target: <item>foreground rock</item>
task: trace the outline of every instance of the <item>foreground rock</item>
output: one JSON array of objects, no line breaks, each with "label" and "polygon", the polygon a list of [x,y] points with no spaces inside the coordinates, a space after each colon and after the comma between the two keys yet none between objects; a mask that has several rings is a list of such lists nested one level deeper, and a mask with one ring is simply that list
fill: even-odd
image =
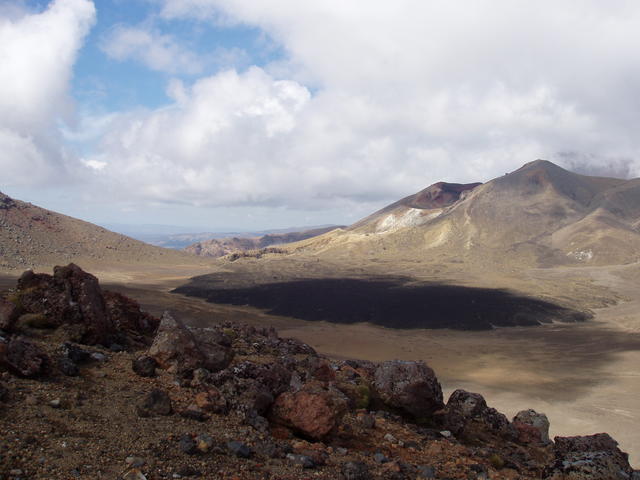
[{"label": "foreground rock", "polygon": [[470,440],[480,438],[487,434],[499,436],[511,440],[516,440],[516,431],[505,415],[492,408],[488,407],[484,398],[480,394],[468,392],[460,388],[452,393],[447,403],[444,415],[444,427],[458,437],[463,437]]},{"label": "foreground rock", "polygon": [[404,361],[395,360],[381,363],[375,371],[374,387],[379,397],[387,406],[418,419],[428,418],[436,411],[444,407],[441,387],[432,369],[422,362]]},{"label": "foreground rock", "polygon": [[342,393],[335,389],[325,387],[319,384],[308,384],[295,393],[287,392],[279,396],[272,407],[270,417],[273,422],[291,428],[302,436],[316,440],[322,439],[335,430],[341,419],[347,410],[347,399]]},{"label": "foreground rock", "polygon": [[625,480],[632,478],[633,471],[629,465],[628,455],[620,450],[616,441],[605,433],[587,436],[565,437],[555,437],[555,464],[548,470],[546,478],[550,480]]},{"label": "foreground rock", "polygon": [[0,339],[0,366],[3,365],[11,371],[23,377],[36,377],[44,375],[47,372],[50,365],[50,359],[36,344],[22,337],[13,337],[7,343],[3,343]]},{"label": "foreground rock", "polygon": [[[31,315],[31,324],[37,319],[41,324],[55,329],[64,325],[72,327],[69,331],[70,340],[90,345],[100,344],[106,346],[113,344],[144,344],[157,328],[158,320],[142,311],[136,302],[120,294],[109,292],[103,292],[96,277],[84,271],[74,263],[63,267],[55,267],[53,276],[26,271],[18,281],[16,292],[3,302],[5,306],[7,301],[12,303],[16,311],[11,315]],[[8,322],[12,328],[15,322]]]},{"label": "foreground rock", "polygon": [[227,368],[233,357],[233,351],[222,343],[229,343],[223,336],[214,330],[198,329],[198,337],[180,320],[173,317],[169,312],[164,312],[156,336],[148,352],[149,356],[155,359],[162,368],[169,369],[174,372],[185,372],[203,368],[215,372]]}]

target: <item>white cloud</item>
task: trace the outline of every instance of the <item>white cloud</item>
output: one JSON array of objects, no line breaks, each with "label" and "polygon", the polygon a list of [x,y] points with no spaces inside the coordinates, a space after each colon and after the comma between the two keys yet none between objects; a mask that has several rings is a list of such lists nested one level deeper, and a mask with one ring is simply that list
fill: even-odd
[{"label": "white cloud", "polygon": [[[275,0],[266,3],[249,0],[163,0],[163,18],[197,18],[215,25],[240,23],[259,27],[284,48],[287,56],[270,65],[241,74],[231,71],[197,81],[191,88],[173,80],[167,91],[175,103],[157,111],[123,115],[97,154],[108,165],[102,173],[120,178],[121,184],[143,196],[212,205],[266,203],[323,208],[342,202],[378,202],[415,191],[436,180],[463,181],[485,180],[539,157],[570,164],[566,151],[592,162],[613,165],[611,159],[634,158],[626,172],[640,174],[640,138],[636,133],[640,112],[636,105],[640,66],[635,49],[640,37],[640,5],[622,0],[604,4],[596,1],[538,2],[484,0],[468,3],[371,0],[367,2]],[[313,87],[314,95],[309,97],[304,85]]]},{"label": "white cloud", "polygon": [[11,185],[32,184],[57,178],[65,174],[69,155],[61,144],[56,124],[60,118],[68,118],[72,112],[72,105],[67,94],[73,64],[84,37],[93,23],[95,15],[93,3],[86,0],[55,0],[42,13],[27,13],[23,11],[19,16],[14,9],[10,14],[0,17],[0,94],[0,166],[5,184]]},{"label": "white cloud", "polygon": [[164,35],[151,28],[119,25],[113,28],[101,43],[102,50],[110,57],[121,61],[131,59],[139,61],[151,69],[164,72],[173,73],[195,74],[203,72],[204,60],[181,44],[172,35]]},{"label": "white cloud", "polygon": [[[66,133],[67,140],[103,139],[85,158],[97,180],[119,191],[118,198],[204,205],[283,205],[292,208],[333,208],[338,205],[387,201],[415,191],[434,181],[477,181],[503,174],[534,158],[546,158],[589,171],[640,174],[640,110],[637,106],[640,64],[636,50],[640,39],[640,5],[634,1],[569,1],[479,0],[472,2],[397,0],[371,0],[366,2],[277,0],[159,0],[167,32],[172,19],[196,18],[217,28],[240,24],[257,27],[282,47],[286,55],[263,68],[231,69],[187,83],[173,78],[166,86],[170,104],[160,109],[110,113],[107,119],[87,118],[85,131]],[[211,59],[196,56],[177,36],[164,35],[153,28],[119,26],[106,37],[103,47],[114,59],[135,59],[160,72],[196,74]],[[24,97],[26,125],[33,125],[33,117],[49,119],[67,106],[50,100],[65,97],[47,91],[40,97],[50,110],[39,116],[29,112],[44,108]],[[37,135],[0,123],[25,141],[24,152],[29,152],[29,142],[40,145]],[[56,4],[79,5],[87,2],[58,0]],[[66,75],[56,91],[65,91],[69,68]],[[39,79],[61,78],[42,71]]]}]

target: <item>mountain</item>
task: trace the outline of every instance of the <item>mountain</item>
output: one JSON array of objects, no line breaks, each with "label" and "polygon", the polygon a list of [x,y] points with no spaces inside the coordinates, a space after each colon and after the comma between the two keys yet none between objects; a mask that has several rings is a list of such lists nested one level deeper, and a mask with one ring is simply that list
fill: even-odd
[{"label": "mountain", "polygon": [[597,265],[630,263],[640,260],[640,179],[628,180],[580,175],[566,170],[548,161],[536,159],[513,172],[485,183],[461,184],[437,183],[418,193],[396,202],[347,228],[321,236],[298,246],[300,251],[335,252],[340,249],[350,256],[357,255],[427,259],[455,259],[461,261],[540,266],[582,264]]},{"label": "mountain", "polygon": [[187,252],[198,256],[213,257],[219,257],[234,253],[242,252],[252,250],[258,250],[270,246],[296,242],[324,234],[341,227],[337,226],[330,226],[295,232],[275,233],[271,233],[260,236],[250,237],[232,237],[206,240],[194,243],[183,249]]},{"label": "mountain", "polygon": [[72,261],[90,265],[119,263],[126,264],[159,264],[188,263],[192,257],[183,253],[153,246],[120,234],[115,233],[93,224],[35,206],[0,193],[0,269],[9,270],[48,266],[65,263]]}]

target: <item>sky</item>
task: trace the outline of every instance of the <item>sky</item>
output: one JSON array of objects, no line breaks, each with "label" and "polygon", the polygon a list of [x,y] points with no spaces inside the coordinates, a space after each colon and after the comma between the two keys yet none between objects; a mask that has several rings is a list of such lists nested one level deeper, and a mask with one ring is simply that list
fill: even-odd
[{"label": "sky", "polygon": [[330,224],[349,224],[387,204],[438,181],[463,182],[486,181],[541,157],[581,173],[627,177],[640,177],[640,3],[634,0],[567,0],[563,1],[481,0],[455,2],[450,0],[0,0],[0,191],[25,201],[99,224],[157,224],[178,226],[186,230],[233,231]]}]

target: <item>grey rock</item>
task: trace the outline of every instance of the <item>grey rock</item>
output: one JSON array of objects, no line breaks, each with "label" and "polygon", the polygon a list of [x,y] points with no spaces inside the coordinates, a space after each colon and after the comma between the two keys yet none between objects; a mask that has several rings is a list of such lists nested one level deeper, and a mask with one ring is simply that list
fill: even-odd
[{"label": "grey rock", "polygon": [[172,405],[170,397],[166,392],[158,389],[155,389],[150,392],[136,408],[138,416],[143,417],[149,417],[161,415],[164,416],[172,414]]},{"label": "grey rock", "polygon": [[78,366],[70,359],[66,357],[59,357],[57,364],[58,368],[64,375],[69,376],[78,376],[80,372]]},{"label": "grey rock", "polygon": [[423,418],[431,416],[434,412],[444,407],[441,387],[432,369],[422,362],[393,360],[379,364],[374,374],[374,387],[377,394],[386,405],[394,409],[417,418]]},{"label": "grey rock", "polygon": [[156,377],[156,368],[158,365],[155,359],[149,356],[144,355],[139,357],[132,361],[132,370],[138,375],[144,377]]},{"label": "grey rock", "polygon": [[380,452],[378,452],[373,455],[373,458],[375,462],[380,464],[387,463],[389,460],[385,455]]},{"label": "grey rock", "polygon": [[417,479],[421,479],[419,480],[426,479],[433,479],[437,478],[436,475],[436,471],[434,467],[430,466],[418,466],[417,469]]},{"label": "grey rock", "polygon": [[547,416],[543,413],[537,413],[535,410],[529,409],[518,412],[513,419],[514,424],[520,423],[525,425],[529,425],[535,428],[539,432],[541,441],[545,443],[549,441],[549,430],[550,424]]},{"label": "grey rock", "polygon": [[311,469],[316,467],[315,463],[311,457],[305,455],[295,454],[290,453],[285,457],[293,463],[301,466],[305,469]]},{"label": "grey rock", "polygon": [[189,455],[194,455],[198,453],[197,443],[195,441],[190,435],[183,435],[179,441],[179,447],[182,452]]},{"label": "grey rock", "polygon": [[373,477],[370,474],[369,469],[365,463],[356,461],[348,462],[343,465],[341,469],[345,480],[369,480]]},{"label": "grey rock", "polygon": [[248,446],[243,443],[239,441],[229,441],[227,445],[228,450],[236,456],[242,458],[247,458],[251,457],[251,450]]}]

